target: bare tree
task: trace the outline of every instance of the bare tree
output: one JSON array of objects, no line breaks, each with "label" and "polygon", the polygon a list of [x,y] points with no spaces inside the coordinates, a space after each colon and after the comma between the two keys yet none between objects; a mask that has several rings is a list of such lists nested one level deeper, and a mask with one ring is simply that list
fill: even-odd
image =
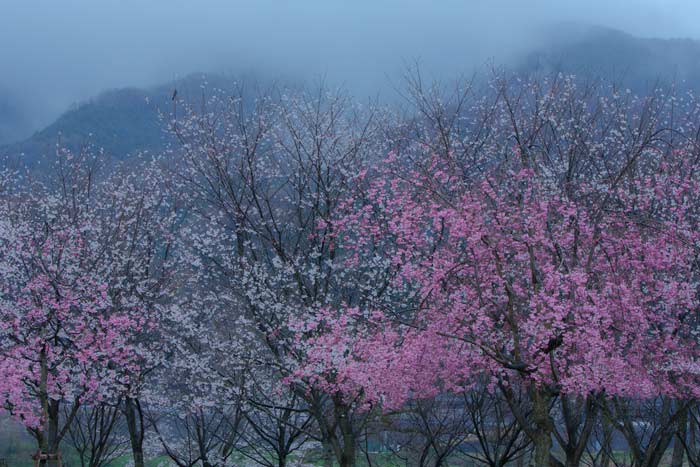
[{"label": "bare tree", "polygon": [[125,421],[122,417],[118,404],[101,403],[82,407],[69,428],[68,440],[78,454],[82,467],[101,467],[110,465],[114,460],[127,452],[128,448],[128,439],[125,435],[126,431]]}]

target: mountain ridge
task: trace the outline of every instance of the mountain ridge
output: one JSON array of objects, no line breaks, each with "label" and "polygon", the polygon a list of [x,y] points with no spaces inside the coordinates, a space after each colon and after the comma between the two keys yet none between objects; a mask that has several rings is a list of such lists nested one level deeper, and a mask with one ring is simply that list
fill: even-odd
[{"label": "mountain ridge", "polygon": [[[18,157],[28,164],[54,152],[57,142],[74,151],[87,144],[101,148],[114,157],[122,160],[139,151],[157,152],[165,148],[169,141],[160,122],[160,115],[169,113],[172,105],[171,97],[174,89],[178,89],[178,97],[192,100],[213,89],[234,89],[236,80],[232,77],[219,74],[193,73],[184,78],[148,88],[128,87],[106,91],[91,99],[73,106],[61,115],[51,124],[20,141],[0,147],[0,154]],[[599,78],[624,85],[637,93],[643,93],[658,85],[673,85],[682,90],[700,90],[700,41],[680,38],[674,39],[641,38],[618,30],[597,26],[573,25],[560,25],[548,33],[546,45],[527,53],[508,67],[512,72],[528,74],[548,74],[556,72]],[[3,129],[1,114],[2,100],[0,94],[0,143]]]}]

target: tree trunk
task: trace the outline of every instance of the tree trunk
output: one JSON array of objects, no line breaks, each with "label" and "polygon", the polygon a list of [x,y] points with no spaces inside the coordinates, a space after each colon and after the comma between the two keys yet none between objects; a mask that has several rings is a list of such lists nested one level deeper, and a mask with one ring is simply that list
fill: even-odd
[{"label": "tree trunk", "polygon": [[355,456],[354,449],[350,448],[351,449],[344,449],[343,454],[340,460],[340,467],[355,467]]},{"label": "tree trunk", "polygon": [[354,436],[348,436],[344,433],[344,445],[342,449],[342,453],[339,462],[340,467],[355,467],[356,459],[356,453],[354,440]]},{"label": "tree trunk", "polygon": [[38,442],[39,450],[37,454],[42,456],[39,461],[40,467],[58,467],[58,445],[59,441],[58,437],[59,425],[59,401],[53,400],[49,398],[48,389],[48,372],[46,347],[44,346],[40,352],[40,372],[39,395],[44,421],[44,427],[43,432],[38,438]]},{"label": "tree trunk", "polygon": [[129,435],[134,467],[144,467],[143,440],[144,435],[143,430],[144,430],[143,413],[140,404],[138,400],[130,397],[126,397],[125,402],[124,409]]},{"label": "tree trunk", "polygon": [[334,457],[333,447],[331,445],[327,440],[322,441],[323,451],[323,463],[324,467],[333,467]]},{"label": "tree trunk", "polygon": [[[323,445],[325,457],[324,462],[324,467],[332,467],[334,461],[339,463],[339,467],[356,467],[356,438],[355,427],[350,416],[351,411],[338,395],[331,398],[332,406],[332,419],[329,420],[327,406],[325,408],[322,394],[316,394],[310,401],[312,408],[312,414],[317,421],[321,434],[321,441]],[[305,393],[304,397],[309,397]]]},{"label": "tree trunk", "polygon": [[535,448],[531,463],[531,467],[550,467],[550,453],[552,445],[551,438],[549,434],[543,431],[538,433],[534,441]]},{"label": "tree trunk", "polygon": [[49,417],[48,424],[48,437],[47,441],[48,447],[46,453],[50,455],[50,459],[46,461],[45,465],[48,467],[58,467],[59,463],[58,459],[59,453],[59,411],[60,405],[59,401],[53,400],[49,400],[48,407],[48,413]]},{"label": "tree trunk", "polygon": [[[335,424],[337,426],[326,426],[325,431],[324,429],[328,444],[331,445],[337,461],[340,467],[355,467],[356,461],[356,444],[357,440],[354,426],[350,416],[350,411],[338,395],[333,397],[333,405]],[[319,412],[321,424],[326,422],[322,412]]]},{"label": "tree trunk", "polygon": [[[689,419],[688,428],[689,426],[689,434],[687,444],[687,450],[689,461],[693,462],[697,462],[697,458],[696,431],[696,424],[694,420],[695,417]],[[691,465],[698,465],[695,463],[691,463]]]},{"label": "tree trunk", "polygon": [[531,463],[532,467],[550,467],[551,463],[550,460],[552,445],[552,438],[553,424],[549,412],[549,396],[542,391],[536,390],[532,390],[533,410],[532,414],[534,425],[533,441],[535,449]]},{"label": "tree trunk", "polygon": [[687,438],[687,427],[688,421],[687,412],[680,417],[678,424],[678,429],[673,444],[673,450],[671,463],[671,467],[683,467],[684,453],[685,453],[684,442]]},{"label": "tree trunk", "polygon": [[589,395],[584,399],[561,395],[560,400],[561,407],[564,418],[564,427],[566,431],[566,442],[560,447],[564,450],[566,458],[565,467],[578,467],[589,443],[589,439],[597,419],[597,410],[594,397]]},{"label": "tree trunk", "polygon": [[602,455],[602,462],[601,467],[610,467],[611,462],[612,448],[612,440],[613,432],[611,424],[607,416],[602,416],[602,422],[603,438],[600,449],[602,450],[601,457]]},{"label": "tree trunk", "polygon": [[429,446],[427,445],[422,449],[421,454],[418,463],[417,467],[425,467],[427,457],[428,457],[429,450]]}]

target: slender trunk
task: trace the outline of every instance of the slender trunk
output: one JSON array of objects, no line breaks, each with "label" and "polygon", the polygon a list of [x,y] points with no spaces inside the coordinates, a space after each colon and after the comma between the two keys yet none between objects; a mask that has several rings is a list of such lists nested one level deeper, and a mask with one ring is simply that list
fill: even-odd
[{"label": "slender trunk", "polygon": [[418,467],[425,467],[427,456],[428,458],[429,446],[425,446],[422,451],[418,463]]},{"label": "slender trunk", "polygon": [[144,467],[143,440],[144,432],[143,413],[140,404],[136,398],[126,397],[125,402],[124,409],[129,435],[134,467]]},{"label": "slender trunk", "polygon": [[206,448],[207,447],[202,444],[200,444],[199,450],[202,467],[212,467],[212,464],[209,462],[207,453]]},{"label": "slender trunk", "polygon": [[611,424],[607,416],[603,416],[602,421],[603,439],[601,445],[601,450],[602,462],[601,467],[610,467],[611,461],[612,448],[611,443],[613,433]]},{"label": "slender trunk", "polygon": [[[46,350],[44,346],[39,355],[40,363],[39,397],[42,409],[42,414],[44,426],[43,433],[38,434],[38,445],[39,449],[37,454],[42,454],[47,453],[49,448],[47,436],[49,429],[49,415],[47,383],[48,379],[48,373],[46,357]],[[46,465],[46,461],[42,460],[38,464],[43,467]]]},{"label": "slender trunk", "polygon": [[59,457],[59,408],[60,404],[59,401],[54,400],[50,400],[48,405],[49,409],[48,412],[49,416],[48,431],[48,448],[47,453],[50,457],[45,466],[50,467],[59,466],[58,455]]},{"label": "slender trunk", "polygon": [[48,396],[43,403],[45,420],[44,425],[44,430],[38,441],[39,451],[35,454],[39,455],[39,466],[44,467],[56,467],[60,466],[59,460],[60,456],[59,447],[59,412],[60,402],[55,400],[48,399]]},{"label": "slender trunk", "polygon": [[532,460],[531,467],[550,467],[550,453],[552,444],[550,435],[544,431],[539,431],[534,441],[535,451]]},{"label": "slender trunk", "polygon": [[645,460],[642,465],[645,467],[657,467],[660,465],[664,455],[669,445],[672,438],[672,434],[667,434],[659,444],[655,446],[651,453]]},{"label": "slender trunk", "polygon": [[[693,417],[689,419],[689,434],[687,444],[687,448],[689,460],[697,459],[696,431],[696,424]],[[695,463],[690,465],[696,465]]]},{"label": "slender trunk", "polygon": [[323,467],[333,467],[334,457],[334,451],[329,441],[325,440],[322,442],[323,450]]},{"label": "slender trunk", "polygon": [[[288,454],[287,435],[287,428],[291,414],[291,410],[284,410],[281,420],[277,420],[277,444],[275,450],[276,450],[278,467],[286,467],[286,459]],[[294,435],[290,432],[289,436],[290,438]],[[289,447],[291,448],[292,444],[290,442]]]},{"label": "slender trunk", "polygon": [[580,464],[580,457],[582,456],[569,456],[569,453],[567,453],[566,463],[566,467],[578,467]]},{"label": "slender trunk", "polygon": [[574,398],[563,394],[560,398],[562,411],[564,418],[564,424],[566,431],[566,442],[561,446],[565,452],[566,458],[566,467],[578,467],[585,452],[586,447],[589,443],[589,439],[597,419],[597,409],[592,395],[584,399]]},{"label": "slender trunk", "polygon": [[350,416],[350,412],[347,407],[340,398],[336,396],[333,401],[336,421],[340,439],[336,439],[336,457],[340,467],[355,467],[356,461],[356,446],[357,440],[354,426]]},{"label": "slender trunk", "polygon": [[532,467],[550,467],[550,458],[552,446],[552,438],[553,424],[549,412],[549,396],[542,391],[532,390],[533,408],[532,414],[534,425],[533,433],[534,453],[531,463]]},{"label": "slender trunk", "polygon": [[202,467],[212,467],[212,465],[208,459],[206,424],[203,413],[200,410],[201,417],[197,423],[201,423],[201,428],[199,425],[197,428],[197,436],[199,452],[199,456],[201,460]]},{"label": "slender trunk", "polygon": [[356,461],[356,436],[353,423],[349,416],[350,412],[339,396],[331,398],[333,414],[333,419],[329,420],[327,409],[322,398],[317,395],[311,401],[313,415],[316,419],[321,432],[321,438],[325,454],[324,467],[332,467],[335,460],[341,467],[355,467]]},{"label": "slender trunk", "polygon": [[660,465],[666,452],[678,429],[679,421],[685,417],[687,413],[687,408],[679,403],[674,409],[674,404],[668,399],[664,399],[662,408],[663,418],[667,420],[662,428],[652,436],[642,457],[637,456],[637,462],[642,467],[656,467]]},{"label": "slender trunk", "polygon": [[684,443],[687,438],[687,427],[688,421],[687,412],[680,417],[678,424],[678,429],[676,433],[676,437],[673,442],[673,450],[671,463],[671,467],[683,467],[684,454],[685,452]]},{"label": "slender trunk", "polygon": [[356,461],[356,453],[354,441],[354,436],[344,436],[344,442],[350,444],[344,444],[339,462],[340,467],[355,467]]},{"label": "slender trunk", "polygon": [[44,422],[44,428],[43,433],[39,436],[38,441],[39,451],[36,453],[41,456],[39,462],[40,467],[58,467],[58,444],[59,402],[49,398],[48,389],[48,366],[46,348],[44,346],[40,352],[40,369],[39,396],[42,409],[42,415]]}]

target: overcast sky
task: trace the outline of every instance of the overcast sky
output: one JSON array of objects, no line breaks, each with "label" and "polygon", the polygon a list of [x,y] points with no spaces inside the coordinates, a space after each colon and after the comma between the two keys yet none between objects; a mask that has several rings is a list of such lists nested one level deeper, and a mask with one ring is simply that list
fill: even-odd
[{"label": "overcast sky", "polygon": [[323,74],[332,81],[364,93],[384,87],[389,79],[397,77],[405,64],[418,58],[423,67],[437,76],[470,71],[491,59],[499,63],[538,44],[547,25],[571,21],[615,27],[636,35],[659,37],[700,37],[700,1],[691,0],[305,0],[0,0],[0,91],[16,96],[43,123],[73,103],[112,87],[141,86],[167,81],[194,71],[262,72],[275,77],[313,78]]}]

